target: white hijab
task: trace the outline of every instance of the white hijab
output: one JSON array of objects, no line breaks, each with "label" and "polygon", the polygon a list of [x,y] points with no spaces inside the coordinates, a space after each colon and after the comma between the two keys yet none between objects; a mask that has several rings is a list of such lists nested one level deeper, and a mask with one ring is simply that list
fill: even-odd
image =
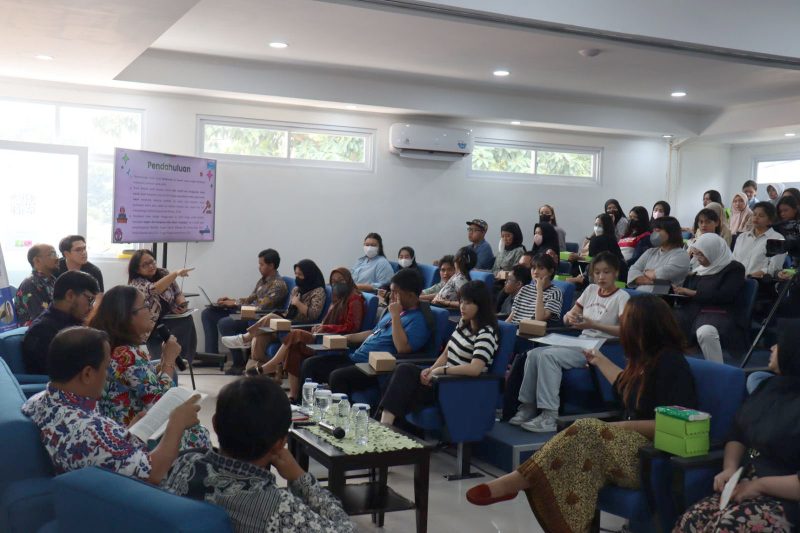
[{"label": "white hijab", "polygon": [[691,246],[690,248],[701,252],[709,261],[709,266],[703,266],[698,263],[693,273],[699,276],[704,276],[717,274],[730,264],[733,259],[733,255],[728,245],[725,240],[715,233],[706,233],[699,236]]}]

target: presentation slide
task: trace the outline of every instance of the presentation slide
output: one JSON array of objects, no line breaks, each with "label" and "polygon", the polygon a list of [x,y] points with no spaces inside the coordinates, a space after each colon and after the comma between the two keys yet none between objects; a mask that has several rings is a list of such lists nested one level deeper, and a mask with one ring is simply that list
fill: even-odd
[{"label": "presentation slide", "polygon": [[117,148],[115,154],[113,221],[113,241],[119,243],[185,242],[214,241],[216,174],[216,160]]}]

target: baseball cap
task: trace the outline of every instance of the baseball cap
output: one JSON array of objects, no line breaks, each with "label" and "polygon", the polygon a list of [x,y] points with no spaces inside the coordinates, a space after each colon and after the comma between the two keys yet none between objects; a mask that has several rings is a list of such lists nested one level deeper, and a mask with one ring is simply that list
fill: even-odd
[{"label": "baseball cap", "polygon": [[474,219],[465,223],[468,225],[475,225],[481,228],[484,232],[488,230],[488,226],[487,222],[481,219]]}]

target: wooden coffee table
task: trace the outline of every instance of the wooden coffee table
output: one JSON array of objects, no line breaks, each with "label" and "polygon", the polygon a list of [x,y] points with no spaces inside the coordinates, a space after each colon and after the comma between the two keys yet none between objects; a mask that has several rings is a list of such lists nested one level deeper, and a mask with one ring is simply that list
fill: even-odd
[{"label": "wooden coffee table", "polygon": [[[429,476],[430,455],[432,447],[410,435],[394,428],[392,430],[418,442],[422,447],[411,449],[348,455],[323,439],[306,430],[302,426],[291,428],[288,440],[290,450],[302,468],[308,471],[309,457],[314,459],[328,470],[327,486],[330,491],[341,500],[345,511],[350,515],[372,514],[372,522],[382,528],[384,521],[384,513],[414,509],[416,513],[416,533],[425,533],[427,528]],[[388,486],[387,481],[389,466],[414,465],[414,502],[410,501],[397,493]],[[365,469],[370,471],[369,481],[365,483],[346,484],[346,472]]]}]

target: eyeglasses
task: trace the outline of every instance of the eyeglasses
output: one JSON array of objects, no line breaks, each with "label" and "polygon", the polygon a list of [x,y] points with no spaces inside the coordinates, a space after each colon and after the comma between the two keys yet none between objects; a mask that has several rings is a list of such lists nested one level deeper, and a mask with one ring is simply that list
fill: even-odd
[{"label": "eyeglasses", "polygon": [[75,253],[82,253],[87,251],[87,247],[85,246],[81,246],[83,247],[78,247],[70,250],[70,252]]},{"label": "eyeglasses", "polygon": [[81,294],[86,297],[89,306],[93,306],[94,302],[95,302],[96,298],[95,296],[89,293],[85,292]]},{"label": "eyeglasses", "polygon": [[156,264],[155,260],[147,260],[149,261],[144,261],[140,263],[140,267],[144,267],[145,268],[156,265]]},{"label": "eyeglasses", "polygon": [[134,315],[138,314],[141,310],[148,309],[149,309],[147,305],[142,305],[142,306],[135,308],[132,310],[132,314]]},{"label": "eyeglasses", "polygon": [[40,257],[57,257],[57,253],[55,250],[51,250],[51,251],[45,254],[40,255]]}]

